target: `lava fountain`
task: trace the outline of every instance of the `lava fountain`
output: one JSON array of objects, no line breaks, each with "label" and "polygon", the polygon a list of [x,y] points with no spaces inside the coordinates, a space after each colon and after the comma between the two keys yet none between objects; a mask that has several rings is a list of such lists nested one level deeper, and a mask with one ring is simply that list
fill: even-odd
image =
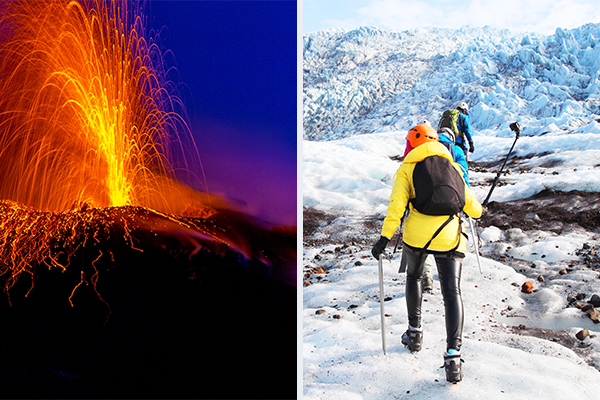
[{"label": "lava fountain", "polygon": [[181,199],[183,187],[176,183],[172,160],[181,160],[180,170],[191,171],[186,153],[198,157],[197,151],[189,152],[194,146],[187,124],[181,116],[185,109],[174,93],[173,83],[167,79],[167,72],[159,46],[146,36],[140,3],[95,1],[86,3],[57,1],[47,2],[22,1],[2,3],[0,66],[0,197],[14,200],[35,208],[53,211],[64,211],[85,203],[96,207],[138,205],[166,212],[181,212],[184,205],[175,199]]},{"label": "lava fountain", "polygon": [[[65,269],[80,248],[97,246],[97,257],[108,257],[107,251],[98,247],[100,229],[110,230],[117,222],[123,243],[136,247],[128,232],[132,229],[174,234],[195,252],[212,242],[225,244],[248,258],[256,257],[269,264],[269,257],[264,250],[253,250],[229,215],[227,228],[206,221],[227,208],[224,202],[217,203],[217,198],[190,188],[179,181],[202,182],[192,171],[202,171],[198,151],[187,124],[185,107],[177,95],[177,86],[169,77],[176,70],[168,68],[157,40],[146,33],[142,2],[114,1],[22,1],[0,3],[0,198],[4,199],[0,205],[0,273],[8,291],[23,273],[34,276],[36,264]],[[90,213],[91,209],[121,207],[120,212]],[[140,216],[140,209],[151,210],[153,223],[149,223],[146,215]],[[85,279],[95,284],[97,271]],[[99,226],[98,218],[105,222]]]}]

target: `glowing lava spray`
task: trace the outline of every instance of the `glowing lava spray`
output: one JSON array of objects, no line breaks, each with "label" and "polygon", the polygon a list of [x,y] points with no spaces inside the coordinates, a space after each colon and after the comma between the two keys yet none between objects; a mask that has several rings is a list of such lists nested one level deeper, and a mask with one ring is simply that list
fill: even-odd
[{"label": "glowing lava spray", "polygon": [[177,168],[182,171],[191,171],[186,156],[192,148],[193,159],[199,159],[185,119],[185,110],[175,93],[176,87],[169,79],[161,49],[152,38],[146,39],[142,3],[122,1],[67,2],[63,1],[3,2],[0,13],[0,196],[41,210],[62,211],[87,203],[95,207],[133,205],[143,206],[166,212],[181,212],[185,206],[177,201],[185,189],[176,183],[173,160],[178,160]]},{"label": "glowing lava spray", "polygon": [[151,232],[153,238],[160,232],[175,232],[198,249],[202,240],[205,247],[212,242],[231,244],[224,229],[215,234],[214,223],[204,230],[180,215],[208,218],[215,212],[208,204],[206,195],[182,184],[178,181],[200,182],[192,171],[202,171],[197,149],[186,122],[185,108],[177,95],[176,70],[168,67],[158,42],[159,34],[146,35],[142,2],[116,1],[23,1],[0,2],[0,200],[0,266],[0,274],[7,292],[22,274],[31,275],[33,288],[36,264],[65,269],[80,249],[86,247],[86,256],[95,259],[91,266],[81,266],[81,282],[96,284],[98,268],[103,259],[113,262],[113,254],[99,244],[102,240],[114,242],[114,236],[131,249],[137,250],[130,233],[137,229]]}]

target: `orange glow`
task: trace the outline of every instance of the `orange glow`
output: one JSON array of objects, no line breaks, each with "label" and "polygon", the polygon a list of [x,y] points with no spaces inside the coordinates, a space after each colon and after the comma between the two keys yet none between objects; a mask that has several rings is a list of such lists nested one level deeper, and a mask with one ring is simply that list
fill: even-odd
[{"label": "orange glow", "polygon": [[175,93],[175,85],[168,78],[160,48],[145,32],[141,3],[122,1],[30,1],[0,2],[0,273],[6,294],[21,276],[30,275],[34,286],[36,265],[67,270],[73,257],[85,248],[96,260],[81,267],[81,280],[73,289],[68,300],[72,305],[79,286],[91,284],[102,301],[96,286],[99,273],[97,262],[114,263],[113,252],[99,245],[103,240],[141,252],[133,232],[168,233],[194,254],[201,248],[216,248],[223,243],[249,258],[253,256],[247,240],[234,229],[219,227],[209,218],[229,207],[215,197],[195,191],[175,180],[175,170],[183,170],[192,181],[198,181],[190,171],[200,170],[198,152],[185,119],[185,108]]},{"label": "orange glow", "polygon": [[86,203],[96,207],[138,205],[166,212],[181,213],[191,200],[191,192],[175,181],[171,160],[181,160],[184,169],[191,170],[185,153],[195,155],[194,162],[199,159],[186,122],[180,115],[186,112],[174,92],[174,84],[168,80],[161,51],[154,41],[146,38],[140,3],[123,1],[64,2],[22,1],[5,3],[1,14],[0,78],[0,197],[15,200],[39,210],[65,211]]}]

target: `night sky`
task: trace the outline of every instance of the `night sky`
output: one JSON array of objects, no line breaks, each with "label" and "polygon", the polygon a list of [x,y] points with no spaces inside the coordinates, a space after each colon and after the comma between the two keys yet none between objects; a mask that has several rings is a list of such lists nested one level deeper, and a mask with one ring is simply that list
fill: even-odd
[{"label": "night sky", "polygon": [[297,160],[297,52],[297,1],[248,1],[150,1],[146,6],[149,28],[160,32],[160,40],[165,47],[172,51],[181,80],[190,91],[182,96],[190,118],[190,126],[199,149],[209,191],[246,202],[248,206],[245,211],[268,221],[296,226]]}]

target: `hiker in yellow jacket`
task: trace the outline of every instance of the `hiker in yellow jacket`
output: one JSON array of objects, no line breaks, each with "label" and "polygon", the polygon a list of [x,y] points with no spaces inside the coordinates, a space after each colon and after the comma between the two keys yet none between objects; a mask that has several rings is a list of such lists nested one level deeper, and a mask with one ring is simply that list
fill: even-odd
[{"label": "hiker in yellow jacket", "polygon": [[[421,250],[431,241],[425,252],[435,256],[442,293],[444,299],[447,340],[447,350],[444,355],[447,379],[453,383],[462,380],[460,352],[462,342],[463,308],[460,290],[460,281],[462,262],[467,251],[466,240],[462,236],[460,218],[453,218],[434,238],[434,234],[450,218],[446,215],[428,215],[420,212],[408,201],[415,198],[415,186],[413,180],[413,172],[417,163],[431,156],[439,156],[447,158],[462,177],[462,172],[458,164],[453,162],[451,154],[443,144],[439,143],[435,129],[425,125],[417,125],[409,130],[407,137],[414,149],[406,157],[396,173],[394,185],[380,239],[372,249],[373,256],[378,259],[400,225],[406,209],[410,206],[410,213],[405,221],[402,235],[403,241],[403,256],[406,260],[407,271],[406,294],[409,327],[402,337],[402,343],[406,345],[410,351],[419,351],[422,345],[423,331],[421,327],[422,280],[423,266],[426,254],[422,254]],[[468,186],[464,185],[465,204],[463,210],[469,217],[478,218],[482,215],[482,206],[475,198]]]}]

